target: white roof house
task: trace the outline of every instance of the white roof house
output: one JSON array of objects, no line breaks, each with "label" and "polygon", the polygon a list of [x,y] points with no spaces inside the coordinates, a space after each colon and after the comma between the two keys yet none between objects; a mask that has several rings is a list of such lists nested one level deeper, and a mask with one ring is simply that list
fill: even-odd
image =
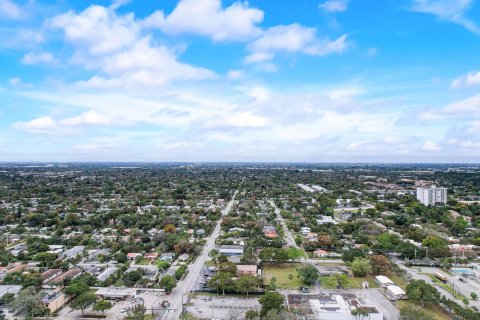
[{"label": "white roof house", "polygon": [[392,280],[385,276],[381,275],[375,277],[375,282],[380,286],[383,288],[385,288],[391,285],[395,285],[395,284]]},{"label": "white roof house", "polygon": [[322,215],[317,219],[317,223],[320,224],[326,224],[330,223],[335,225],[339,223],[336,220],[330,216],[326,216]]},{"label": "white roof house", "polygon": [[405,291],[398,286],[394,285],[388,285],[386,289],[386,294],[389,299],[394,300],[399,300],[404,299],[406,298],[406,294]]}]

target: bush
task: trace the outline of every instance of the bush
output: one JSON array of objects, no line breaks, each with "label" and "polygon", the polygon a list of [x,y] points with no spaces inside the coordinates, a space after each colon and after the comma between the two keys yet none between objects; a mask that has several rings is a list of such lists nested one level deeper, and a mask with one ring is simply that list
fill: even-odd
[{"label": "bush", "polygon": [[186,273],[188,269],[187,266],[183,265],[182,266],[178,268],[175,272],[175,276],[176,280],[179,280],[183,278],[183,277]]}]

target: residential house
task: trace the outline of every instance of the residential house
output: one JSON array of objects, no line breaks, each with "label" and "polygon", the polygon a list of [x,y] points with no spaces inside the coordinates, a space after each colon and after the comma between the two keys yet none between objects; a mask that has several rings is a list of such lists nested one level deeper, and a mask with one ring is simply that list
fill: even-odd
[{"label": "residential house", "polygon": [[258,269],[257,265],[237,265],[237,270],[236,274],[237,276],[248,275],[257,275],[257,271]]}]

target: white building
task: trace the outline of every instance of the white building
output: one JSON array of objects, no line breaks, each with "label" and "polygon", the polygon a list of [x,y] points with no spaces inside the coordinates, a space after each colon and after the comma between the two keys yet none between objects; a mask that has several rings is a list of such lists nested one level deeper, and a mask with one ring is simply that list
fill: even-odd
[{"label": "white building", "polygon": [[434,186],[433,186],[429,188],[417,188],[417,198],[420,202],[426,206],[432,205],[430,206],[432,206],[438,203],[446,204],[447,200],[447,188],[440,187],[438,188]]},{"label": "white building", "polygon": [[391,300],[395,300],[393,301],[405,299],[407,298],[405,291],[398,286],[394,285],[388,285],[386,289],[386,296]]},{"label": "white building", "polygon": [[381,275],[375,277],[375,281],[380,287],[385,288],[389,286],[394,285],[394,283],[392,280],[385,276]]}]

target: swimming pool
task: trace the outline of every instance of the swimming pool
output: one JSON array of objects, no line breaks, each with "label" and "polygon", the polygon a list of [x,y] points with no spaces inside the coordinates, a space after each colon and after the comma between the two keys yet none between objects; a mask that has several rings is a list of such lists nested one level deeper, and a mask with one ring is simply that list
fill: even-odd
[{"label": "swimming pool", "polygon": [[467,274],[469,275],[474,273],[473,270],[474,269],[464,268],[451,268],[452,272],[457,275],[462,275]]}]

